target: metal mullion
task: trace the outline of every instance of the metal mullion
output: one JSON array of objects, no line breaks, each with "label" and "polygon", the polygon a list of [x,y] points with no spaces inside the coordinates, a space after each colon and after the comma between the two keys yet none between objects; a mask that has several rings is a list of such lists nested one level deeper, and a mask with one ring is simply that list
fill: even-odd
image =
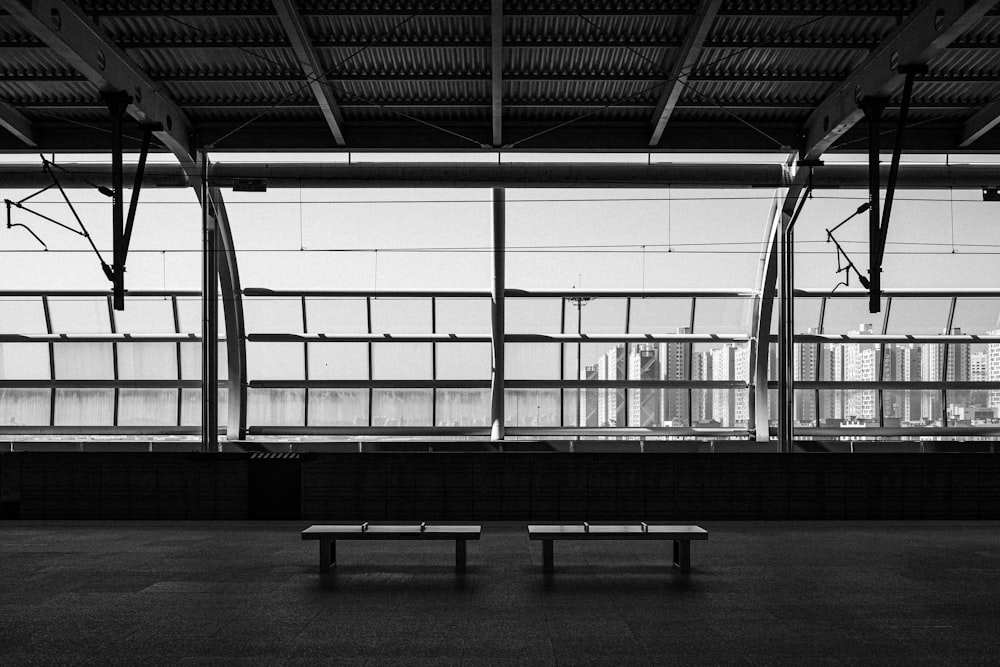
[{"label": "metal mullion", "polygon": [[[886,360],[886,342],[880,342],[879,347],[878,382],[884,382],[884,371]],[[884,427],[884,390],[880,387],[877,392],[877,403],[879,427]],[[888,296],[886,299],[886,303],[881,330],[882,336],[887,335],[888,324],[891,311],[892,297]]]},{"label": "metal mullion", "polygon": [[[821,372],[823,361],[823,343],[816,342],[816,368],[814,374],[814,380],[821,380]],[[825,312],[827,301],[827,296],[821,298],[818,322],[818,331],[821,335],[824,331]],[[820,427],[820,392],[817,388],[814,392],[815,411],[814,422],[815,427]]]},{"label": "metal mullion", "polygon": [[[306,297],[302,295],[301,300],[302,324],[303,334],[308,333],[308,326]],[[309,427],[309,388],[308,385],[304,387],[304,418],[303,425]],[[309,342],[303,342],[304,362],[304,380],[309,381]]]},{"label": "metal mullion", "polygon": [[[956,308],[957,298],[953,296],[951,299],[945,333],[947,335],[952,333],[955,312]],[[941,404],[942,426],[948,427],[947,402],[947,389],[941,389]],[[942,368],[942,381],[948,381],[948,367],[950,355],[950,345],[945,343]]]},{"label": "metal mullion", "polygon": [[[565,427],[565,388],[560,387],[559,416],[559,421],[560,427]],[[567,300],[563,296],[560,300],[560,333],[565,335],[566,314]],[[565,343],[560,341],[559,345],[560,367],[560,379],[565,380]],[[578,391],[577,398],[577,421],[580,422],[580,396]],[[579,376],[580,371],[578,367],[576,373]]]},{"label": "metal mullion", "polygon": [[[114,298],[109,295],[106,299],[108,309],[110,329],[112,334],[117,334],[116,320],[114,313]],[[113,426],[118,426],[119,412],[120,388],[116,386],[114,389],[113,414]],[[113,379],[117,382],[119,379],[118,351],[117,346],[119,344],[112,342],[112,349],[113,373]]]},{"label": "metal mullion", "polygon": [[[631,297],[626,297],[626,304],[624,328],[624,333],[627,334],[630,332],[630,323]],[[626,380],[633,379],[629,377],[629,356],[632,351],[631,344],[626,342],[625,344],[626,372]],[[625,394],[626,416],[625,425],[628,426],[629,412],[630,390],[626,389]],[[641,406],[642,396],[640,392],[640,398],[638,402]]]},{"label": "metal mullion", "polygon": [[[183,380],[183,372],[182,374],[183,362],[182,343],[179,342],[175,344],[176,351],[176,377],[178,381]],[[170,296],[174,327],[174,332],[180,335],[180,323],[178,303],[176,296]],[[178,427],[182,426],[183,398],[184,391],[181,387],[177,389],[177,405],[176,424]]]},{"label": "metal mullion", "polygon": [[[431,386],[432,396],[432,418],[431,422],[432,426],[437,426],[437,386]],[[432,380],[436,385],[437,375],[437,342],[431,342],[432,350]],[[431,334],[437,333],[436,324],[436,297],[432,296],[430,300],[431,312]]]},{"label": "metal mullion", "polygon": [[[687,343],[687,359],[686,380],[692,380],[694,343]],[[689,333],[694,334],[696,311],[696,297],[692,295],[689,322]],[[692,390],[687,388],[687,397],[688,427],[692,427],[693,423],[693,407]],[[661,414],[661,424],[663,421]],[[706,392],[706,399],[708,395]]]},{"label": "metal mullion", "polygon": [[[50,336],[54,333],[52,323],[50,307],[48,297],[43,295],[42,300],[44,318],[47,332]],[[57,395],[54,385],[50,390],[50,405],[49,426],[55,426],[55,416]],[[50,379],[53,383],[56,379],[56,371],[54,355],[54,343],[49,342],[48,346]]]},{"label": "metal mullion", "polygon": [[[368,385],[369,400],[367,420],[369,427],[373,426],[373,415],[374,389],[371,383],[373,380],[373,342],[367,342],[368,354],[368,373],[369,387]],[[373,332],[372,327],[372,296],[366,296],[366,322],[367,332],[370,336]]]}]

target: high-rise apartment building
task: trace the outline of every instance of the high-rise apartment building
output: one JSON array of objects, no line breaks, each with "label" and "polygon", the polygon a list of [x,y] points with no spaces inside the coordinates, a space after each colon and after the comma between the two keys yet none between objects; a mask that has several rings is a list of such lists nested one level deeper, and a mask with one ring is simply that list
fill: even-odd
[{"label": "high-rise apartment building", "polygon": [[[989,343],[987,347],[987,368],[988,380],[991,382],[1000,382],[1000,343]],[[1000,409],[1000,389],[990,389],[988,397],[988,406],[996,409]],[[998,321],[997,329],[989,331],[987,335],[996,336],[1000,336],[1000,321]]]},{"label": "high-rise apartment building", "polygon": [[[796,381],[804,380],[809,381],[818,379],[821,350],[819,345],[808,343],[795,345],[793,351],[793,376]],[[796,423],[810,425],[815,422],[817,411],[815,392],[796,392],[794,403],[795,408],[794,419]],[[818,328],[809,328],[807,334],[819,333]]]},{"label": "high-rise apartment building", "polygon": [[[602,388],[598,389],[598,426],[625,426],[627,417],[626,392],[624,388]],[[627,371],[626,344],[618,344],[599,358],[597,366],[597,379],[604,381],[625,380]]]},{"label": "high-rise apartment building", "polygon": [[[965,343],[947,345],[928,343],[922,345],[922,372],[921,379],[925,381],[968,381],[970,376],[971,352],[969,344]],[[941,393],[937,391],[923,391],[921,398],[921,419],[933,422],[942,419]],[[961,328],[953,328],[952,334],[961,334]]]},{"label": "high-rise apartment building", "polygon": [[[584,388],[579,391],[580,404],[579,409],[579,425],[587,427],[597,427],[599,424],[599,404],[600,390],[596,388]],[[591,381],[598,379],[598,364],[585,366],[580,379]]]},{"label": "high-rise apartment building", "polygon": [[[662,425],[662,404],[660,400],[660,390],[656,388],[634,388],[628,390],[628,406],[627,425],[635,427],[653,427]],[[657,380],[661,378],[661,361],[657,344],[652,343],[642,343],[631,346],[628,356],[628,375],[631,380]]]},{"label": "high-rise apartment building", "polygon": [[[684,381],[689,379],[689,369],[691,365],[691,343],[660,343],[658,352],[660,361],[661,378],[666,381]],[[663,390],[661,395],[662,401],[661,410],[662,420],[671,422],[675,424],[688,424],[690,417],[688,407],[689,396],[687,388],[671,388]],[[679,334],[686,334],[691,332],[690,327],[680,327],[675,332]]]},{"label": "high-rise apartment building", "polygon": [[[736,346],[731,344],[711,350],[712,357],[711,364],[712,380],[718,381],[734,379],[736,373]],[[724,427],[732,427],[736,425],[736,406],[732,390],[714,390],[712,394],[712,411],[714,419]]]},{"label": "high-rise apartment building", "polygon": [[[692,404],[691,409],[693,423],[705,423],[713,420],[712,391],[708,389],[691,389],[691,396]],[[712,380],[712,350],[698,352],[694,355],[692,363],[692,380],[707,381]]]},{"label": "high-rise apartment building", "polygon": [[[861,343],[854,342],[843,345],[843,381],[874,381],[878,379],[878,346],[872,343]],[[866,421],[873,421],[878,419],[877,391],[873,389],[849,389],[845,391],[844,418]],[[850,332],[851,335],[872,335],[872,324],[862,324],[857,331]]]}]

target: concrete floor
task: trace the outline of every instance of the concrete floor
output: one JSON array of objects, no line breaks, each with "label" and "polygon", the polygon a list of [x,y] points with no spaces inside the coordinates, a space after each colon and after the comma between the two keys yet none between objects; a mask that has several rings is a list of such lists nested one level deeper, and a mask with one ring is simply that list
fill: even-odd
[{"label": "concrete floor", "polygon": [[764,665],[863,664],[1000,665],[1000,522],[709,522],[710,541],[692,543],[692,573],[686,576],[668,568],[670,543],[642,542],[555,543],[555,575],[542,576],[540,543],[528,541],[524,523],[487,523],[480,542],[469,542],[469,572],[462,578],[453,573],[454,543],[340,542],[336,572],[322,576],[317,573],[318,544],[299,539],[306,522],[0,522],[0,664],[392,664],[719,664]]}]

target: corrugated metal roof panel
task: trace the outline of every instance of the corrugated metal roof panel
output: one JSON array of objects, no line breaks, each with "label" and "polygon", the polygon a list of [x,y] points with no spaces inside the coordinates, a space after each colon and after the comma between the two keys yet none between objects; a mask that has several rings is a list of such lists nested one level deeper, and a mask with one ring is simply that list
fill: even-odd
[{"label": "corrugated metal roof panel", "polygon": [[407,48],[387,48],[376,45],[364,50],[345,48],[326,48],[318,49],[321,66],[335,80],[337,73],[379,73],[386,74],[467,73],[489,71],[489,48],[447,48],[429,47]]},{"label": "corrugated metal roof panel", "polygon": [[505,86],[504,99],[529,100],[540,104],[552,104],[557,105],[562,102],[577,102],[582,101],[606,104],[633,102],[656,103],[663,86],[657,82],[624,80],[620,81],[606,80],[604,81],[529,81],[507,82]]},{"label": "corrugated metal roof panel", "polygon": [[420,42],[452,43],[479,40],[488,42],[490,38],[490,22],[488,12],[482,16],[440,16],[415,14],[406,16],[377,15],[373,16],[344,15],[332,16],[303,16],[303,22],[309,35],[318,42],[327,43],[347,42],[361,44],[387,42],[395,43]]},{"label": "corrugated metal roof panel", "polygon": [[669,72],[656,64],[664,59],[664,50],[647,48],[643,49],[632,49],[624,47],[616,48],[604,48],[598,49],[588,48],[550,47],[510,49],[505,56],[505,66],[508,71],[553,74],[612,74],[636,71],[646,73]]},{"label": "corrugated metal roof panel", "polygon": [[176,16],[166,10],[161,15],[147,14],[136,16],[106,16],[101,18],[100,25],[118,45],[129,47],[146,42],[194,42],[250,43],[263,40],[288,40],[277,16],[241,16],[237,14],[202,16],[187,15]]},{"label": "corrugated metal roof panel", "polygon": [[56,105],[63,103],[79,101],[91,101],[100,103],[96,86],[86,81],[76,82],[25,82],[0,79],[0,98],[16,106],[27,103],[50,103]]},{"label": "corrugated metal roof panel", "polygon": [[488,82],[471,82],[449,81],[419,82],[395,81],[389,82],[355,81],[342,81],[333,83],[335,94],[338,100],[369,100],[373,102],[404,102],[427,103],[433,101],[450,102],[476,101],[474,102],[490,101],[490,86]]}]

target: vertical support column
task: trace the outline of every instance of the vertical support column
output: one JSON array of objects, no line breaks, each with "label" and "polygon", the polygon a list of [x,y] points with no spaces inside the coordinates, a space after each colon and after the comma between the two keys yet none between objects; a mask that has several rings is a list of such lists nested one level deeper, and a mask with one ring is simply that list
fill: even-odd
[{"label": "vertical support column", "polygon": [[781,236],[780,253],[781,263],[779,334],[779,437],[781,452],[792,452],[794,437],[794,301],[793,297],[794,283],[794,235],[791,217],[783,210],[781,222]]},{"label": "vertical support column", "polygon": [[218,435],[218,262],[216,224],[208,187],[208,155],[201,151],[201,194],[203,233],[202,264],[202,452],[215,452],[219,450]]},{"label": "vertical support column", "polygon": [[492,353],[491,397],[491,440],[498,441],[504,439],[504,384],[505,272],[505,189],[495,187],[492,192],[493,196],[493,214],[492,219],[493,241],[493,272],[491,290],[491,331]]},{"label": "vertical support column", "polygon": [[[757,327],[758,348],[755,363],[755,377],[758,383],[763,379],[766,387],[767,361],[765,357],[768,348],[761,345],[761,341],[770,339],[770,318],[767,301],[777,291],[775,282],[780,282],[779,304],[778,351],[779,376],[778,381],[779,406],[778,433],[780,451],[791,452],[793,448],[794,398],[794,264],[794,239],[792,231],[810,190],[811,169],[822,164],[817,162],[803,166],[795,162],[793,155],[787,166],[786,178],[790,176],[783,204],[773,219],[767,258],[762,272],[761,293],[761,305]],[[759,418],[767,418],[767,406],[755,406]],[[757,398],[762,398],[763,391],[757,385]],[[792,173],[793,166],[801,167]]]}]

